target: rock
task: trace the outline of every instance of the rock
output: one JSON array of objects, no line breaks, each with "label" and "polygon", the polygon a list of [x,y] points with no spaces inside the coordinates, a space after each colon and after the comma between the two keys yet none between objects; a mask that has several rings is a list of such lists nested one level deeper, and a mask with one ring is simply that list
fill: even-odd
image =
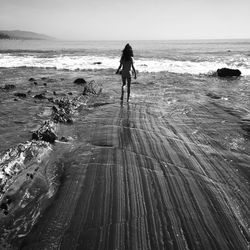
[{"label": "rock", "polygon": [[87,95],[87,88],[85,87],[83,92],[82,95]]},{"label": "rock", "polygon": [[101,62],[95,62],[92,64],[97,65],[99,65],[103,63]]},{"label": "rock", "polygon": [[61,108],[57,110],[53,109],[52,120],[57,123],[61,123],[72,124],[73,122],[72,118],[71,118],[70,114],[69,114],[64,110],[66,109]]},{"label": "rock", "polygon": [[5,90],[12,90],[16,88],[16,86],[11,84],[7,84],[2,88]]},{"label": "rock", "polygon": [[54,101],[53,97],[48,97],[50,98],[47,98],[49,102],[54,102]]},{"label": "rock", "polygon": [[237,69],[221,68],[222,69],[217,69],[217,75],[220,77],[231,77],[235,76],[237,77],[241,75],[241,71]]},{"label": "rock", "polygon": [[18,99],[14,98],[14,101],[18,101]]},{"label": "rock", "polygon": [[248,115],[244,117],[241,119],[241,128],[246,131],[249,132],[250,132],[250,115]]},{"label": "rock", "polygon": [[60,140],[60,141],[64,142],[68,142],[69,141],[66,137],[62,136]]},{"label": "rock", "polygon": [[34,177],[35,176],[31,173],[27,173],[26,175],[28,178],[33,179]]},{"label": "rock", "polygon": [[54,130],[52,122],[46,121],[42,126],[41,128],[40,128],[36,131],[32,133],[32,139],[36,140],[40,140],[45,141],[50,143],[54,143],[57,137]]},{"label": "rock", "polygon": [[43,93],[39,94],[38,94],[34,96],[34,98],[42,100],[40,99],[46,99],[45,94]]},{"label": "rock", "polygon": [[35,79],[33,78],[29,78],[29,81],[35,81]]},{"label": "rock", "polygon": [[48,78],[46,77],[42,77],[41,80],[46,80]]},{"label": "rock", "polygon": [[87,82],[82,78],[77,78],[74,82],[74,83],[79,84],[84,84]]},{"label": "rock", "polygon": [[20,93],[18,92],[13,94],[16,96],[22,98],[26,98],[28,96],[24,93]]},{"label": "rock", "polygon": [[58,108],[55,106],[52,107],[52,120],[57,123],[65,123],[69,124],[73,123],[73,121],[70,114],[71,110],[71,104],[69,100],[67,99],[61,99],[59,100],[55,100],[54,103],[58,105],[59,108]]},{"label": "rock", "polygon": [[37,85],[37,82],[34,82],[34,85]]},{"label": "rock", "polygon": [[84,87],[84,89],[82,95],[92,94],[95,95],[99,95],[97,94],[101,93],[102,89],[100,85],[98,84],[93,80],[91,81],[87,84]]},{"label": "rock", "polygon": [[53,91],[53,95],[57,95],[56,91]]},{"label": "rock", "polygon": [[[26,205],[31,204],[29,198],[34,197],[32,194],[28,198],[26,193],[31,194],[31,189],[27,193],[25,189],[30,187],[31,185],[27,183],[28,179],[29,178],[25,178],[25,175],[31,179],[33,179],[33,174],[38,168],[42,158],[44,158],[52,149],[50,144],[46,142],[40,141],[29,141],[18,145],[10,149],[3,154],[0,154],[0,174],[1,178],[0,185],[0,220],[2,225],[3,221],[1,212],[6,215],[11,214],[11,216],[15,216],[16,210],[20,208],[26,211],[27,208]],[[1,230],[0,236],[1,240],[0,247],[2,250],[2,232]],[[20,223],[18,223],[17,227],[20,228]],[[41,179],[39,177],[39,183],[41,183]],[[39,194],[39,192],[35,192],[33,194]],[[39,186],[35,185],[35,189]],[[12,231],[13,229],[13,225],[11,225]],[[12,213],[14,209],[15,213]],[[19,212],[17,216],[20,216]]]},{"label": "rock", "polygon": [[207,96],[213,99],[221,99],[221,97],[214,93],[209,92],[209,93],[206,94]]},{"label": "rock", "polygon": [[44,86],[47,86],[47,83],[43,83]]},{"label": "rock", "polygon": [[31,94],[31,90],[30,89],[27,93],[27,94]]},{"label": "rock", "polygon": [[73,93],[72,92],[68,92],[68,95],[73,95]]}]

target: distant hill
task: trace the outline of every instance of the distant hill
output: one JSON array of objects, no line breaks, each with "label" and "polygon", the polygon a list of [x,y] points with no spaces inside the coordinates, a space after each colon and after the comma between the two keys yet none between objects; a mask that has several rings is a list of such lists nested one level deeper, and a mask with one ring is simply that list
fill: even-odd
[{"label": "distant hill", "polygon": [[55,40],[55,38],[45,35],[36,33],[34,32],[25,31],[15,30],[10,31],[4,30],[0,30],[0,39],[13,39],[30,40]]}]

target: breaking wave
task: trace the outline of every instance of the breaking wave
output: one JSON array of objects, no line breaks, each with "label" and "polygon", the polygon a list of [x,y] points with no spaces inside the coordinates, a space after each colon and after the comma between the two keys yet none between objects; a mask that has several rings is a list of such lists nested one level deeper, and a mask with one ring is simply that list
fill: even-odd
[{"label": "breaking wave", "polygon": [[[38,53],[31,54],[21,53],[16,54],[8,53],[2,53],[0,56],[0,67],[4,68],[19,67],[28,67],[51,68],[73,70],[84,70],[107,69],[114,69],[118,68],[120,58],[118,57],[97,56],[91,55],[52,55],[50,56]],[[236,68],[240,69],[243,75],[250,75],[250,62],[249,57],[243,56],[237,56],[239,57],[226,58],[220,57],[210,58],[206,58],[202,62],[202,57],[197,60],[175,60],[163,58],[136,58],[135,63],[136,69],[140,72],[157,72],[164,71],[176,73],[205,74],[215,71],[219,68],[226,67]]]}]

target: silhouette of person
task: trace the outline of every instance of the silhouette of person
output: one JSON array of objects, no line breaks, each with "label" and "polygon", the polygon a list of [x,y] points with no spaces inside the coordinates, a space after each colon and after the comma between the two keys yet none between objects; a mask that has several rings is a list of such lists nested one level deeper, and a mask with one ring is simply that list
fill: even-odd
[{"label": "silhouette of person", "polygon": [[136,71],[134,66],[133,53],[132,47],[128,44],[127,43],[124,49],[123,48],[122,55],[120,61],[120,65],[115,73],[118,74],[120,73],[120,69],[122,68],[121,74],[122,78],[121,101],[122,99],[123,101],[124,92],[124,88],[126,85],[127,83],[127,102],[129,101],[130,93],[131,78],[132,74],[131,73],[131,68],[133,71],[134,75],[134,79],[136,79]]}]

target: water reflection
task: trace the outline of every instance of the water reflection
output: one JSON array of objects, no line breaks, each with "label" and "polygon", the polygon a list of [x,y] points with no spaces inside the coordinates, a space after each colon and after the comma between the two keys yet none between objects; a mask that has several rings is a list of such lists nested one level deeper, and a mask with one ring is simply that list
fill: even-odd
[{"label": "water reflection", "polygon": [[131,147],[132,143],[131,127],[130,114],[131,113],[130,108],[130,102],[124,103],[121,100],[120,106],[120,116],[119,114],[120,122],[120,135],[121,141],[120,141],[122,148],[126,148]]}]

